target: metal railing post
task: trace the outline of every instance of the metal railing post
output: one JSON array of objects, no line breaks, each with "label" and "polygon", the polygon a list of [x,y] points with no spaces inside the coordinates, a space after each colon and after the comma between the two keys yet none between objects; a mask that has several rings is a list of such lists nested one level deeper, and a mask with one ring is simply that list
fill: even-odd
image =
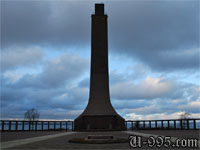
[{"label": "metal railing post", "polygon": [[133,121],[131,121],[131,128],[133,131]]},{"label": "metal railing post", "polygon": [[10,132],[11,128],[11,123],[13,122],[9,121],[9,127],[8,129]]},{"label": "metal railing post", "polygon": [[182,120],[180,120],[180,128],[183,129]]},{"label": "metal railing post", "polygon": [[157,121],[155,121],[155,127],[157,130]]},{"label": "metal railing post", "polygon": [[50,122],[48,120],[48,130],[50,130]]},{"label": "metal railing post", "polygon": [[35,122],[35,130],[37,130],[37,124],[38,124],[36,120]]},{"label": "metal railing post", "polygon": [[170,124],[168,119],[167,121],[168,127],[167,126],[168,130],[170,128]]},{"label": "metal railing post", "polygon": [[74,131],[74,122],[72,120],[72,131]]},{"label": "metal railing post", "polygon": [[31,121],[28,121],[29,128],[29,132],[31,129]]},{"label": "metal railing post", "polygon": [[162,119],[161,124],[161,128],[163,129],[164,128],[163,121]]},{"label": "metal railing post", "polygon": [[16,123],[15,125],[15,129],[17,132],[18,128],[18,121],[14,122]]},{"label": "metal railing post", "polygon": [[56,130],[56,121],[54,121],[54,130]]},{"label": "metal railing post", "polygon": [[22,131],[24,131],[24,121],[22,121]]},{"label": "metal railing post", "polygon": [[149,121],[149,127],[151,130],[151,121]]},{"label": "metal railing post", "polygon": [[1,121],[2,125],[2,131],[4,131],[4,121]]},{"label": "metal railing post", "polygon": [[194,118],[193,123],[193,127],[196,131],[196,120]]},{"label": "metal railing post", "polygon": [[187,120],[187,129],[189,130],[190,129],[189,120],[188,118]]},{"label": "metal railing post", "polygon": [[42,120],[41,125],[41,129],[43,132],[44,128],[44,122]]},{"label": "metal railing post", "polygon": [[[194,130],[199,129],[199,123],[200,119],[198,118],[194,118],[190,119],[178,119],[158,120],[128,120],[124,122],[125,124],[125,130],[129,130],[129,129],[133,131],[133,130],[142,129],[172,129],[174,130],[179,129],[183,130],[185,129],[189,130],[193,129]],[[30,130],[28,131],[35,130],[35,131],[39,130],[43,131],[44,130],[62,130],[62,129],[67,131],[69,129],[73,131],[74,129],[74,121],[68,121],[64,120],[58,121],[41,121],[19,120],[0,120],[1,127],[0,128],[1,131],[13,131],[13,130],[17,131],[21,130],[19,131]],[[46,126],[48,123],[48,129]],[[149,126],[148,124],[149,122]],[[154,124],[155,122],[155,126]]]},{"label": "metal railing post", "polygon": [[176,120],[174,120],[174,129],[176,129]]}]

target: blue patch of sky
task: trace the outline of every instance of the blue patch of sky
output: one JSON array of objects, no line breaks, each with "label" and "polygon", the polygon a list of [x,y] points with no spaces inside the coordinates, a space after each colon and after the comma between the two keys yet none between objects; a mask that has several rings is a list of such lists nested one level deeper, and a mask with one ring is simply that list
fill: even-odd
[{"label": "blue patch of sky", "polygon": [[109,72],[113,71],[114,70],[118,70],[120,72],[130,72],[130,70],[127,70],[128,67],[133,65],[137,63],[132,61],[129,59],[129,58],[122,55],[121,56],[115,55],[110,54],[109,57]]},{"label": "blue patch of sky", "polygon": [[176,82],[189,83],[196,85],[200,85],[200,79],[199,81],[200,75],[199,70],[182,70],[184,71],[180,71],[165,73],[161,73],[161,76],[171,79],[171,80],[175,80]]},{"label": "blue patch of sky", "polygon": [[68,54],[76,55],[80,55],[82,57],[87,59],[90,58],[90,47],[88,46],[79,47],[79,46],[65,46],[57,48],[53,47],[49,47],[45,48],[45,50],[47,54],[47,56],[45,56],[49,59],[52,59],[59,56],[63,55],[67,53]]}]

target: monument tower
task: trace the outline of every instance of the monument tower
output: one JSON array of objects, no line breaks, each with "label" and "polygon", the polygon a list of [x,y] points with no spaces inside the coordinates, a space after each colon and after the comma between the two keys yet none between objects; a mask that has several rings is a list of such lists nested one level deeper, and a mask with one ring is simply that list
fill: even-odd
[{"label": "monument tower", "polygon": [[92,15],[92,19],[91,48],[91,65],[90,84],[90,88],[89,101],[87,106],[83,113],[74,120],[74,129],[78,131],[91,130],[125,130],[125,120],[119,115],[117,113],[112,106],[111,101],[110,103],[109,84],[108,59],[108,35],[107,20],[107,16],[104,12],[104,4],[95,4],[95,14]]}]

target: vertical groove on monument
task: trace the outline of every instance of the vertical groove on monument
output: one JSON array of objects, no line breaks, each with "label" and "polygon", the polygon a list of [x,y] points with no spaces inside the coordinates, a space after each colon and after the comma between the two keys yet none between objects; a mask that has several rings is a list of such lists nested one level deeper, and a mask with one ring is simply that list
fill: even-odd
[{"label": "vertical groove on monument", "polygon": [[108,59],[108,42],[107,19],[107,15],[104,14],[104,4],[95,4],[95,13],[92,17],[92,24],[91,59],[91,63],[90,86],[90,95],[88,104],[86,108],[82,114],[74,120],[74,129],[77,130],[114,130],[125,130],[125,120],[119,115],[117,113],[112,106],[111,101],[110,103],[109,84]]}]

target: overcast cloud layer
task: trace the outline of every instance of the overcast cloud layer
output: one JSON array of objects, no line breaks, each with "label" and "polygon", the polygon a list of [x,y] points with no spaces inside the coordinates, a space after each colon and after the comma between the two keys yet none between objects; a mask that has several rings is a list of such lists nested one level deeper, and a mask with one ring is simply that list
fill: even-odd
[{"label": "overcast cloud layer", "polygon": [[[199,38],[199,1],[105,1],[105,11],[108,15],[109,56],[110,82],[110,89],[112,104],[121,115],[127,119],[151,119],[174,118],[179,117],[181,113],[187,111],[194,117],[200,116],[200,96],[199,77],[200,61]],[[43,119],[73,119],[79,115],[87,105],[89,93],[90,56],[91,26],[91,14],[94,13],[94,2],[73,1],[1,1],[1,118],[22,118],[25,111],[33,107],[38,109]]]}]

